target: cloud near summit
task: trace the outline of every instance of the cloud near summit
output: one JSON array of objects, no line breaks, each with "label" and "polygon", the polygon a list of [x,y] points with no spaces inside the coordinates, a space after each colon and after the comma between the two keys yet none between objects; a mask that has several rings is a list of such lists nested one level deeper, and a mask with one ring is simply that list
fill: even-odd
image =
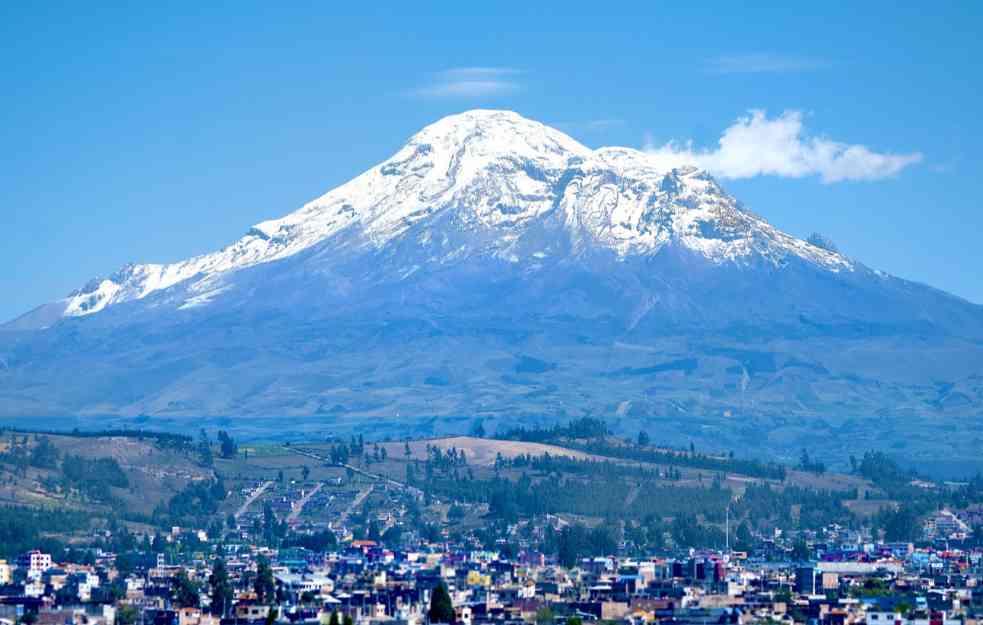
[{"label": "cloud near summit", "polygon": [[724,130],[715,149],[695,148],[692,141],[681,143],[672,141],[660,146],[648,141],[643,149],[667,168],[685,165],[695,165],[723,178],[736,179],[767,175],[794,178],[817,176],[825,183],[877,180],[894,176],[907,167],[920,162],[924,156],[918,152],[900,154],[876,152],[863,145],[843,143],[826,138],[808,135],[805,130],[802,111],[786,111],[774,118],[769,118],[764,110],[752,110]]},{"label": "cloud near summit", "polygon": [[445,70],[434,74],[428,83],[411,91],[412,95],[424,97],[443,98],[451,97],[466,98],[502,95],[518,91],[521,87],[518,78],[523,72],[517,68],[497,67],[463,67]]}]

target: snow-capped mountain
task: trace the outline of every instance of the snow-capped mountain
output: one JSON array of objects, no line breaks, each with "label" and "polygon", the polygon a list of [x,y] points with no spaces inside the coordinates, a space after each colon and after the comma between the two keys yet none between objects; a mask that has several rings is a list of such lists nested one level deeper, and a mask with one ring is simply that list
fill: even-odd
[{"label": "snow-capped mountain", "polygon": [[956,428],[983,407],[983,309],[948,294],[871,270],[818,234],[805,241],[781,232],[745,208],[706,173],[695,169],[662,170],[646,153],[624,148],[588,149],[563,133],[510,112],[472,111],[440,120],[416,134],[394,156],[286,216],[257,224],[222,250],[172,264],[134,264],[7,324],[0,334],[0,415],[294,416],[334,422],[438,428],[433,418],[506,420],[601,415],[633,428],[698,422],[697,433],[739,445],[760,445],[771,431],[788,445],[800,439],[799,424],[841,424],[845,428],[911,428],[930,422]]},{"label": "snow-capped mountain", "polygon": [[[778,267],[792,256],[829,271],[852,271],[855,264],[835,252],[786,235],[744,209],[706,173],[693,168],[662,170],[643,152],[625,148],[588,149],[563,133],[511,112],[476,110],[445,118],[420,131],[393,157],[285,217],[257,224],[238,240],[222,250],[172,264],[130,264],[108,278],[93,281],[64,300],[64,316],[92,315],[112,304],[134,300],[186,281],[196,281],[183,306],[204,305],[217,288],[213,276],[284,258],[341,235],[358,232],[357,246],[379,250],[411,232],[427,244],[434,236],[451,237],[434,228],[414,229],[449,216],[457,231],[475,234],[425,262],[445,265],[476,254],[488,254],[517,263],[535,263],[557,254],[576,255],[589,249],[608,250],[621,257],[656,254],[671,243],[696,252],[712,262],[743,264],[763,260]],[[540,250],[522,246],[523,235],[547,219],[561,222],[570,246],[545,242]]]}]

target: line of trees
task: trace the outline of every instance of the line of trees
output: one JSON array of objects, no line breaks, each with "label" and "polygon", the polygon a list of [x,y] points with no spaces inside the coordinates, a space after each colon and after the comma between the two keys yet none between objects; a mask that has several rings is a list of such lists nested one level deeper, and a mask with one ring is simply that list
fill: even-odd
[{"label": "line of trees", "polygon": [[599,419],[584,417],[565,424],[542,428],[515,428],[499,434],[498,438],[528,442],[560,444],[565,447],[607,457],[664,465],[731,472],[754,477],[781,480],[786,478],[787,470],[785,466],[774,462],[766,463],[751,459],[737,459],[731,454],[727,456],[700,454],[691,446],[690,451],[654,448],[649,446],[650,439],[647,433],[640,433],[636,444],[610,441],[607,424]]}]

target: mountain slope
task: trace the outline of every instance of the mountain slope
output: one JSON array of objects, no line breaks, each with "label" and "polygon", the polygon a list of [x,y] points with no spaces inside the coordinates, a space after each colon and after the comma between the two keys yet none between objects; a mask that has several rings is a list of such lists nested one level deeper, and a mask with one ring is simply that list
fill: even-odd
[{"label": "mountain slope", "polygon": [[[506,111],[474,111],[443,119],[418,133],[393,157],[284,218],[256,224],[246,235],[222,250],[170,265],[130,264],[108,278],[94,280],[56,305],[64,305],[63,316],[83,316],[97,312],[109,305],[136,299],[189,280],[197,280],[200,294],[184,303],[187,307],[201,304],[209,291],[208,277],[291,256],[326,240],[341,239],[355,249],[382,249],[419,225],[451,219],[455,230],[469,236],[451,248],[448,233],[422,229],[416,242],[444,255],[424,260],[447,263],[481,252],[516,261],[541,259],[558,253],[577,254],[592,246],[612,251],[621,257],[656,253],[673,240],[717,263],[762,258],[776,265],[791,255],[834,271],[854,269],[852,263],[838,254],[783,234],[744,210],[707,175],[694,169],[659,171],[643,153],[619,147],[592,151],[559,132]],[[550,249],[550,240],[534,251],[516,246],[516,239],[549,220],[564,225],[568,249]],[[39,320],[38,326],[50,321],[50,309]],[[355,241],[345,236],[355,230]]]},{"label": "mountain slope", "polygon": [[694,169],[660,170],[644,153],[622,148],[589,149],[555,130],[506,111],[474,111],[446,118],[422,130],[391,158],[285,217],[261,223],[223,250],[170,265],[133,265],[8,324],[0,339],[0,414],[313,415],[323,420],[444,416],[506,419],[598,414],[618,416],[627,427],[689,418],[720,439],[760,441],[760,431],[786,419],[842,418],[959,419],[979,414],[983,398],[983,310],[937,290],[876,272],[836,252],[819,237],[806,242],[782,232],[747,210],[705,173]]}]

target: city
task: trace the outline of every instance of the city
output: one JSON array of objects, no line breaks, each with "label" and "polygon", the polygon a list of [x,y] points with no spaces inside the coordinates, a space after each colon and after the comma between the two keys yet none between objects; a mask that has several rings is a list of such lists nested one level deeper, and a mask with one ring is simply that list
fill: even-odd
[{"label": "city", "polygon": [[[142,432],[94,434],[35,434],[8,432],[0,464],[5,474],[33,482],[35,495],[62,502],[61,508],[26,519],[26,508],[12,508],[0,528],[0,547],[11,556],[0,565],[0,618],[9,623],[184,625],[230,623],[523,623],[759,623],[974,624],[983,614],[983,479],[946,484],[904,473],[879,456],[867,455],[852,474],[836,474],[803,457],[799,466],[785,468],[689,450],[673,450],[611,436],[599,421],[579,420],[562,427],[499,433],[503,438],[466,437],[380,442],[358,440],[241,447],[227,432],[195,438]],[[132,462],[156,453],[151,469],[157,476],[184,471],[187,484],[143,515],[128,477],[147,472],[150,464]],[[579,485],[585,496],[505,501],[486,484],[501,480],[510,492],[522,493],[522,482],[559,481],[573,491],[573,475],[589,464],[592,476]],[[65,470],[79,460],[61,450],[81,451],[87,442],[95,449],[138,449],[134,456],[87,461],[119,470],[114,487],[89,488],[101,478],[94,468],[82,479]],[[632,484],[620,512],[594,508],[594,479],[613,492],[622,478]],[[659,460],[576,460],[582,449]],[[839,495],[801,485],[807,480],[851,487]],[[676,512],[657,519],[648,505],[671,505]],[[91,506],[83,519],[70,509]],[[684,503],[668,502],[675,488]]]}]

